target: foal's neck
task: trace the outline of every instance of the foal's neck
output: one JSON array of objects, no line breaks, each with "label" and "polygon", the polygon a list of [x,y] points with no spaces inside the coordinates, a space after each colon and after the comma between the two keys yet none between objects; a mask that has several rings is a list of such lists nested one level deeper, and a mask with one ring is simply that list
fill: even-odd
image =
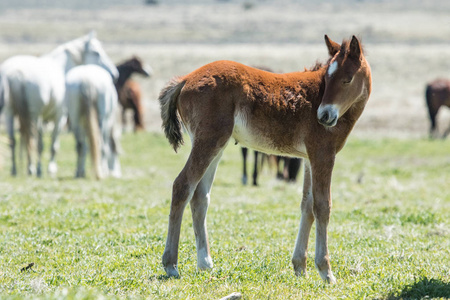
[{"label": "foal's neck", "polygon": [[119,73],[119,77],[116,83],[116,88],[118,91],[122,88],[125,83],[131,76],[133,72],[133,70],[125,65],[118,65],[117,68]]}]

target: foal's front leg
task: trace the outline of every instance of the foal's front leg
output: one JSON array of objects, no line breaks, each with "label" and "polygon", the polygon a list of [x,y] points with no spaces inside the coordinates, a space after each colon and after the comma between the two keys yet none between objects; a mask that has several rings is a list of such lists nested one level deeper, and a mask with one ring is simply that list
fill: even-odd
[{"label": "foal's front leg", "polygon": [[331,197],[331,183],[332,171],[334,164],[335,155],[330,155],[327,153],[321,153],[324,155],[316,156],[315,159],[311,159],[311,167],[313,199],[313,211],[316,221],[316,244],[315,263],[321,277],[329,283],[336,283],[336,280],[331,270],[327,241],[327,228],[331,213],[331,206],[332,202]]},{"label": "foal's front leg", "polygon": [[309,237],[311,228],[314,221],[313,206],[313,197],[311,179],[311,169],[309,161],[305,161],[304,180],[303,189],[303,193],[301,207],[302,212],[299,230],[293,255],[292,260],[293,265],[296,276],[307,276],[306,266],[307,256],[307,250]]}]

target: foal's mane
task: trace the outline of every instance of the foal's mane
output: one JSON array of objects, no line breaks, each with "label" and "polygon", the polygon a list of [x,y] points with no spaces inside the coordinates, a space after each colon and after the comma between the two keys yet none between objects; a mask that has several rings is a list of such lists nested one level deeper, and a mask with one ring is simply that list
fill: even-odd
[{"label": "foal's mane", "polygon": [[304,72],[312,72],[317,71],[327,66],[328,66],[329,63],[331,59],[330,59],[325,63],[318,61],[316,61],[315,65],[310,68],[309,69],[305,67],[304,70]]}]

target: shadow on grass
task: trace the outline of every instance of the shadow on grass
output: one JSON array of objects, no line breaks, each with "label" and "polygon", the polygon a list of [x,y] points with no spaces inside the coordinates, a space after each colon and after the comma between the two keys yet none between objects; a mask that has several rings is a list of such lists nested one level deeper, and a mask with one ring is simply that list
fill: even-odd
[{"label": "shadow on grass", "polygon": [[175,280],[181,279],[180,278],[182,277],[178,276],[175,277],[173,276],[170,277],[166,275],[154,275],[149,278],[151,282],[152,281],[156,280],[160,281]]},{"label": "shadow on grass", "polygon": [[412,285],[408,285],[402,290],[400,294],[395,293],[384,298],[389,300],[404,299],[412,299],[435,298],[450,298],[450,283],[446,282],[436,279],[429,279],[426,277],[421,278]]}]

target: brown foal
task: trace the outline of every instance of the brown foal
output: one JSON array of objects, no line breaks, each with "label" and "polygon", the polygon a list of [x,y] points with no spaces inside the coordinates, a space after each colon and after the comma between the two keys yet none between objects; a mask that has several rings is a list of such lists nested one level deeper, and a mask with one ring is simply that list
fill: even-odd
[{"label": "brown foal", "polygon": [[316,219],[316,248],[315,263],[322,278],[332,284],[336,281],[331,270],[327,242],[327,231],[331,210],[331,179],[336,153],[342,149],[348,136],[367,103],[371,90],[371,70],[364,56],[361,44],[355,36],[339,45],[325,36],[330,58],[326,65],[317,64],[312,70],[283,74],[275,74],[229,61],[219,61],[204,66],[185,76],[173,79],[161,92],[159,98],[165,134],[175,150],[183,143],[181,123],[192,140],[192,149],[186,164],[174,182],[167,238],[162,261],[168,276],[179,276],[177,265],[180,230],[184,209],[190,201],[196,240],[198,270],[213,268],[206,227],[206,215],[210,199],[210,192],[219,160],[229,140],[233,138],[244,146],[267,153],[306,158],[300,226],[292,260],[296,275],[306,275],[306,264],[308,240],[312,224]]}]

